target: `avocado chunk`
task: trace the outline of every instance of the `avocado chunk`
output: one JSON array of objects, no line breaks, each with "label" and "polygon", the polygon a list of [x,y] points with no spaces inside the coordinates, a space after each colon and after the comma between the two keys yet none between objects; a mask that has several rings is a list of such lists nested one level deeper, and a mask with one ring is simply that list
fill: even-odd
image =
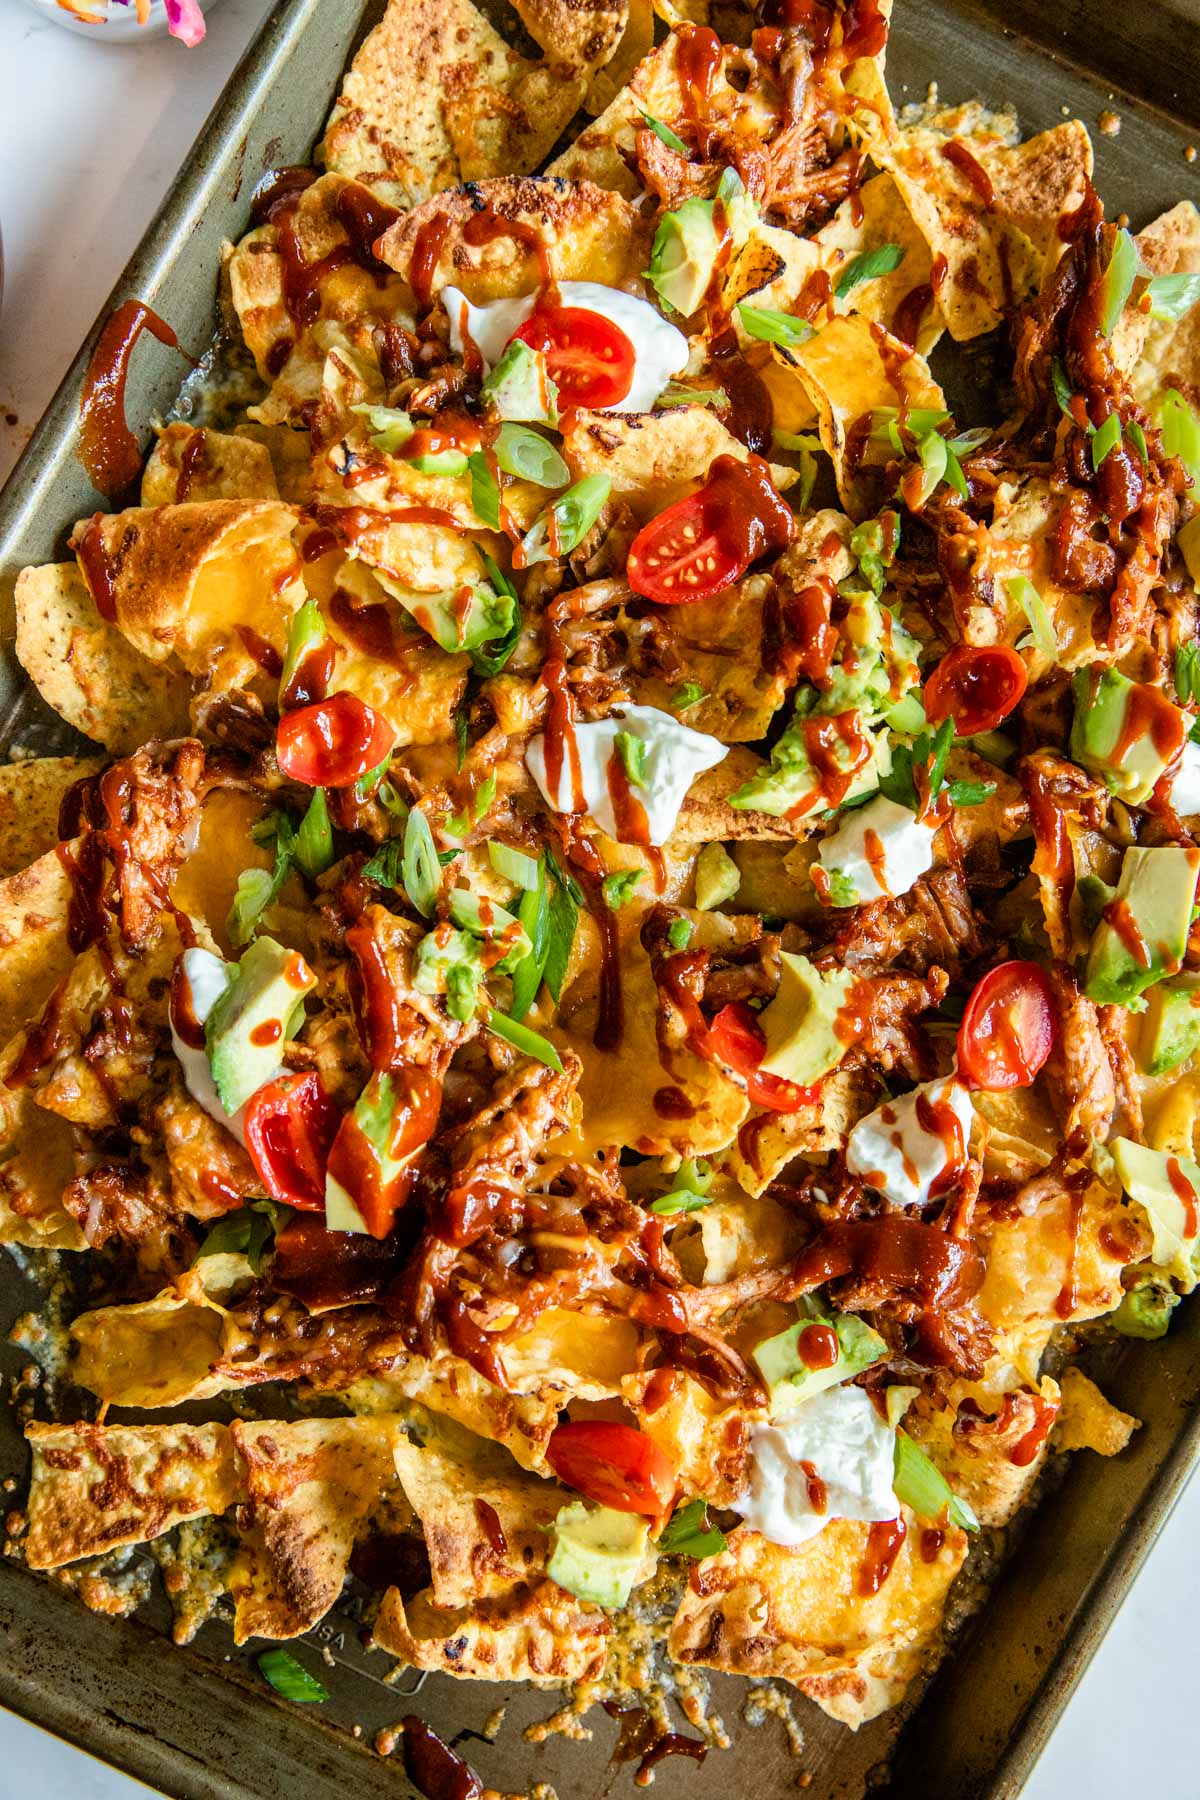
[{"label": "avocado chunk", "polygon": [[741,883],[741,872],[722,844],[710,843],[700,852],[696,869],[696,905],[699,910],[712,910],[735,895]]},{"label": "avocado chunk", "polygon": [[[768,1387],[772,1416],[789,1412],[829,1387],[839,1385],[866,1369],[887,1353],[884,1339],[854,1314],[824,1316],[814,1310],[780,1333],[757,1344],[751,1353]],[[804,1337],[814,1326],[826,1328],[818,1336],[831,1329],[837,1337],[838,1353],[835,1361],[827,1367],[812,1367],[806,1359]],[[827,1353],[827,1343],[820,1344],[820,1350]]]},{"label": "avocado chunk", "polygon": [[1143,1269],[1137,1272],[1133,1285],[1127,1288],[1121,1303],[1111,1317],[1112,1326],[1122,1335],[1154,1341],[1164,1336],[1168,1330],[1171,1314],[1181,1298],[1159,1270]]},{"label": "avocado chunk", "polygon": [[1115,898],[1106,906],[1092,940],[1085,971],[1085,994],[1100,1004],[1128,1004],[1154,983],[1180,970],[1186,950],[1200,863],[1200,850],[1190,847],[1165,846],[1153,848],[1132,847],[1125,852]]},{"label": "avocado chunk", "polygon": [[1142,805],[1149,799],[1159,779],[1177,757],[1187,734],[1184,714],[1151,685],[1134,683],[1115,669],[1094,665],[1076,671],[1072,682],[1075,710],[1070,742],[1072,759],[1102,778],[1113,794],[1129,805]]},{"label": "avocado chunk", "polygon": [[292,1036],[302,1016],[304,998],[316,985],[316,979],[300,954],[267,937],[260,937],[247,949],[237,965],[233,981],[212,1007],[205,1024],[205,1041],[211,1073],[221,1104],[231,1116],[280,1068],[284,1043]]},{"label": "avocado chunk", "polygon": [[1189,1293],[1198,1279],[1193,1257],[1200,1235],[1200,1165],[1186,1157],[1177,1157],[1139,1144],[1127,1138],[1117,1138],[1110,1147],[1119,1178],[1131,1200],[1141,1206],[1147,1216],[1153,1235],[1152,1260],[1156,1266],[1178,1280]]},{"label": "avocado chunk", "polygon": [[519,339],[513,339],[481,385],[481,400],[493,415],[505,421],[557,426],[559,419],[557,406],[558,388],[549,375],[544,355]]},{"label": "avocado chunk", "polygon": [[806,1087],[814,1083],[841,1062],[848,1046],[838,1032],[839,1014],[846,1005],[854,979],[848,972],[839,970],[823,975],[802,955],[786,952],[781,955],[781,982],[776,997],[758,1017],[768,1045],[759,1069]]},{"label": "avocado chunk", "polygon": [[506,635],[511,628],[517,603],[512,595],[498,594],[488,581],[436,592],[416,592],[377,572],[380,585],[407,610],[417,624],[449,655],[469,651]]},{"label": "avocado chunk", "polygon": [[349,1114],[343,1120],[330,1151],[325,1184],[325,1223],[328,1230],[385,1236],[410,1184],[410,1169],[429,1136],[437,1118],[438,1088],[419,1074],[407,1075],[375,1071]]},{"label": "avocado chunk", "polygon": [[627,1603],[631,1590],[644,1571],[648,1544],[648,1522],[637,1515],[576,1501],[559,1508],[552,1528],[553,1546],[546,1568],[550,1578],[576,1597],[605,1607],[620,1608]]},{"label": "avocado chunk", "polygon": [[663,215],[656,232],[646,277],[652,284],[661,303],[689,316],[699,308],[718,270],[718,260],[746,242],[759,216],[754,202],[734,170],[723,170],[714,200],[690,199]]},{"label": "avocado chunk", "polygon": [[1147,1074],[1160,1075],[1176,1067],[1200,1049],[1200,973],[1183,973],[1154,987],[1150,992],[1147,1011],[1142,1023],[1140,1041],[1140,1061]]}]

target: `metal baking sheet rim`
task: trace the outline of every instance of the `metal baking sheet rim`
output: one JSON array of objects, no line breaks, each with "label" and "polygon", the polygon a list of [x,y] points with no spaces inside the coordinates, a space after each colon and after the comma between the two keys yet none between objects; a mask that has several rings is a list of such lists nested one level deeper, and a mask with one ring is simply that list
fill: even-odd
[{"label": "metal baking sheet rim", "polygon": [[[1022,1542],[981,1611],[967,1626],[896,1746],[891,1777],[879,1794],[952,1800],[1014,1800],[1200,1457],[1200,1308],[1192,1304],[1164,1345],[1134,1345],[1123,1362],[1114,1397],[1131,1410],[1152,1381],[1178,1419],[1152,1420],[1119,1467],[1081,1458],[1025,1527]],[[0,1563],[0,1704],[179,1800],[274,1800],[275,1794],[311,1798],[353,1778],[364,1796],[394,1794],[402,1774],[357,1740],[312,1714],[303,1715],[189,1650],[170,1650],[149,1626],[91,1615],[73,1598],[11,1563]],[[184,166],[0,494],[0,602],[7,606],[17,567],[47,553],[45,520],[52,515],[57,536],[95,503],[75,460],[77,400],[91,348],[114,301],[135,293],[153,304],[181,262],[206,210],[230,179],[254,186],[246,155],[259,105],[276,87],[297,44],[316,26],[349,49],[369,8],[356,0],[279,0],[227,85]],[[250,1784],[206,1765],[203,1742],[209,1706],[225,1737],[241,1728],[273,1756],[271,1776]],[[6,741],[26,691],[12,657],[0,674],[0,729]],[[1059,1607],[1022,1628],[1029,1601]],[[961,12],[979,26],[982,9],[966,0]],[[1006,1676],[986,1675],[1004,1650]],[[979,1668],[993,1693],[980,1699]],[[1114,1537],[1103,1529],[1110,1518],[1121,1521]],[[724,1764],[734,1776],[736,1749]]]}]

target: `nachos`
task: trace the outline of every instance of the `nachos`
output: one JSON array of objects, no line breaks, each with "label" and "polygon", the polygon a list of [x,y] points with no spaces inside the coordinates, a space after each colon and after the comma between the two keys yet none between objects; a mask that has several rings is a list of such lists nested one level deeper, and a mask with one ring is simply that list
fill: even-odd
[{"label": "nachos", "polygon": [[[975,1539],[1012,1519],[1056,1447],[1119,1452],[1136,1426],[1065,1360],[1089,1321],[1156,1338],[1198,1274],[1200,622],[1200,217],[1185,203],[1137,235],[1106,220],[1078,121],[1023,141],[1016,119],[975,106],[892,110],[883,0],[670,10],[659,30],[639,4],[518,7],[540,58],[512,49],[467,0],[393,0],[346,75],[314,165],[267,178],[222,283],[259,383],[244,413],[163,428],[134,491],[74,527],[70,560],[20,576],[16,649],[33,682],[93,752],[0,771],[7,860],[0,891],[0,1238],[53,1256],[71,1283],[69,1381],[96,1404],[32,1424],[26,1561],[47,1570],[213,1525],[236,1640],[304,1634],[354,1577],[368,1586],[375,1645],[421,1670],[612,1693],[628,1625],[651,1623],[661,1665],[782,1677],[851,1728],[896,1704],[938,1653],[948,1599]],[[991,332],[1004,387],[952,418],[938,359]],[[183,1403],[256,1398],[252,1417],[179,1423]],[[407,1544],[403,1578],[371,1550]]]}]

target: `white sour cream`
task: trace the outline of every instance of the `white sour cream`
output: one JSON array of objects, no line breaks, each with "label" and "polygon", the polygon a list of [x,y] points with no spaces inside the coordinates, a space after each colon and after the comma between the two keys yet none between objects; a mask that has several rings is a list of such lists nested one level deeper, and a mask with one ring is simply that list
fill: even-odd
[{"label": "white sour cream", "polygon": [[1178,770],[1170,786],[1170,804],[1176,813],[1190,816],[1200,812],[1200,745],[1189,738],[1185,741]]},{"label": "white sour cream", "polygon": [[[899,1206],[921,1205],[929,1199],[931,1187],[950,1165],[965,1162],[974,1114],[970,1091],[953,1075],[923,1084],[902,1097],[888,1101],[856,1124],[847,1138],[846,1167]],[[922,1099],[936,1111],[938,1129],[928,1130],[917,1115],[925,1110]]]},{"label": "white sour cream", "polygon": [[749,1489],[734,1504],[746,1524],[774,1544],[791,1549],[817,1535],[834,1518],[876,1522],[898,1518],[899,1508],[893,1489],[896,1432],[879,1415],[867,1393],[852,1385],[840,1385],[820,1393],[784,1421],[752,1428]]},{"label": "white sour cream", "polygon": [[847,813],[835,831],[821,842],[817,857],[827,876],[840,875],[844,884],[835,884],[827,902],[831,906],[859,904],[906,893],[933,864],[933,844],[936,828],[920,821],[910,809],[882,795]]},{"label": "white sour cream", "polygon": [[[645,812],[649,842],[656,847],[666,842],[674,829],[683,802],[697,774],[723,761],[728,747],[714,737],[688,728],[670,715],[651,707],[631,705],[616,710],[604,720],[576,723],[573,736],[578,749],[584,810],[609,837],[620,836],[609,784],[609,767],[619,756],[616,746],[617,733],[627,732],[646,746],[643,786],[630,785],[630,792]],[[540,733],[531,740],[524,760],[548,805],[562,814],[575,810],[569,738],[566,743],[556,792],[550,792],[545,756],[545,738]]]},{"label": "white sour cream", "polygon": [[[617,289],[590,282],[563,281],[558,288],[563,306],[587,309],[614,323],[630,340],[636,355],[630,390],[617,404],[599,410],[634,413],[649,411],[668,381],[684,369],[689,355],[687,339],[646,300]],[[497,362],[514,333],[531,315],[537,304],[537,294],[473,306],[457,288],[448,285],[441,294],[449,320],[451,348],[462,357],[468,340],[476,347],[488,370]]]}]

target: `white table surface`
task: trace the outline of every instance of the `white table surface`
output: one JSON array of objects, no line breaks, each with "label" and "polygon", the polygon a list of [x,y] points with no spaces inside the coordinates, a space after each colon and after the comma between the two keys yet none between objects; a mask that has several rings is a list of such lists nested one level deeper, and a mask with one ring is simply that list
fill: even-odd
[{"label": "white table surface", "polygon": [[[207,42],[191,54],[166,40],[127,51],[76,38],[38,19],[17,0],[0,0],[0,218],[5,250],[5,290],[0,322],[0,478],[5,476],[162,196],[225,79],[269,7],[270,0],[226,0],[210,17]],[[1028,1800],[1128,1800],[1152,1783],[1155,1800],[1190,1800],[1200,1792],[1196,1745],[1195,1613],[1200,1586],[1200,1483],[1182,1499],[1025,1792]],[[27,1794],[59,1800],[130,1800],[147,1790],[6,1713],[0,1712],[0,1796]]]}]

